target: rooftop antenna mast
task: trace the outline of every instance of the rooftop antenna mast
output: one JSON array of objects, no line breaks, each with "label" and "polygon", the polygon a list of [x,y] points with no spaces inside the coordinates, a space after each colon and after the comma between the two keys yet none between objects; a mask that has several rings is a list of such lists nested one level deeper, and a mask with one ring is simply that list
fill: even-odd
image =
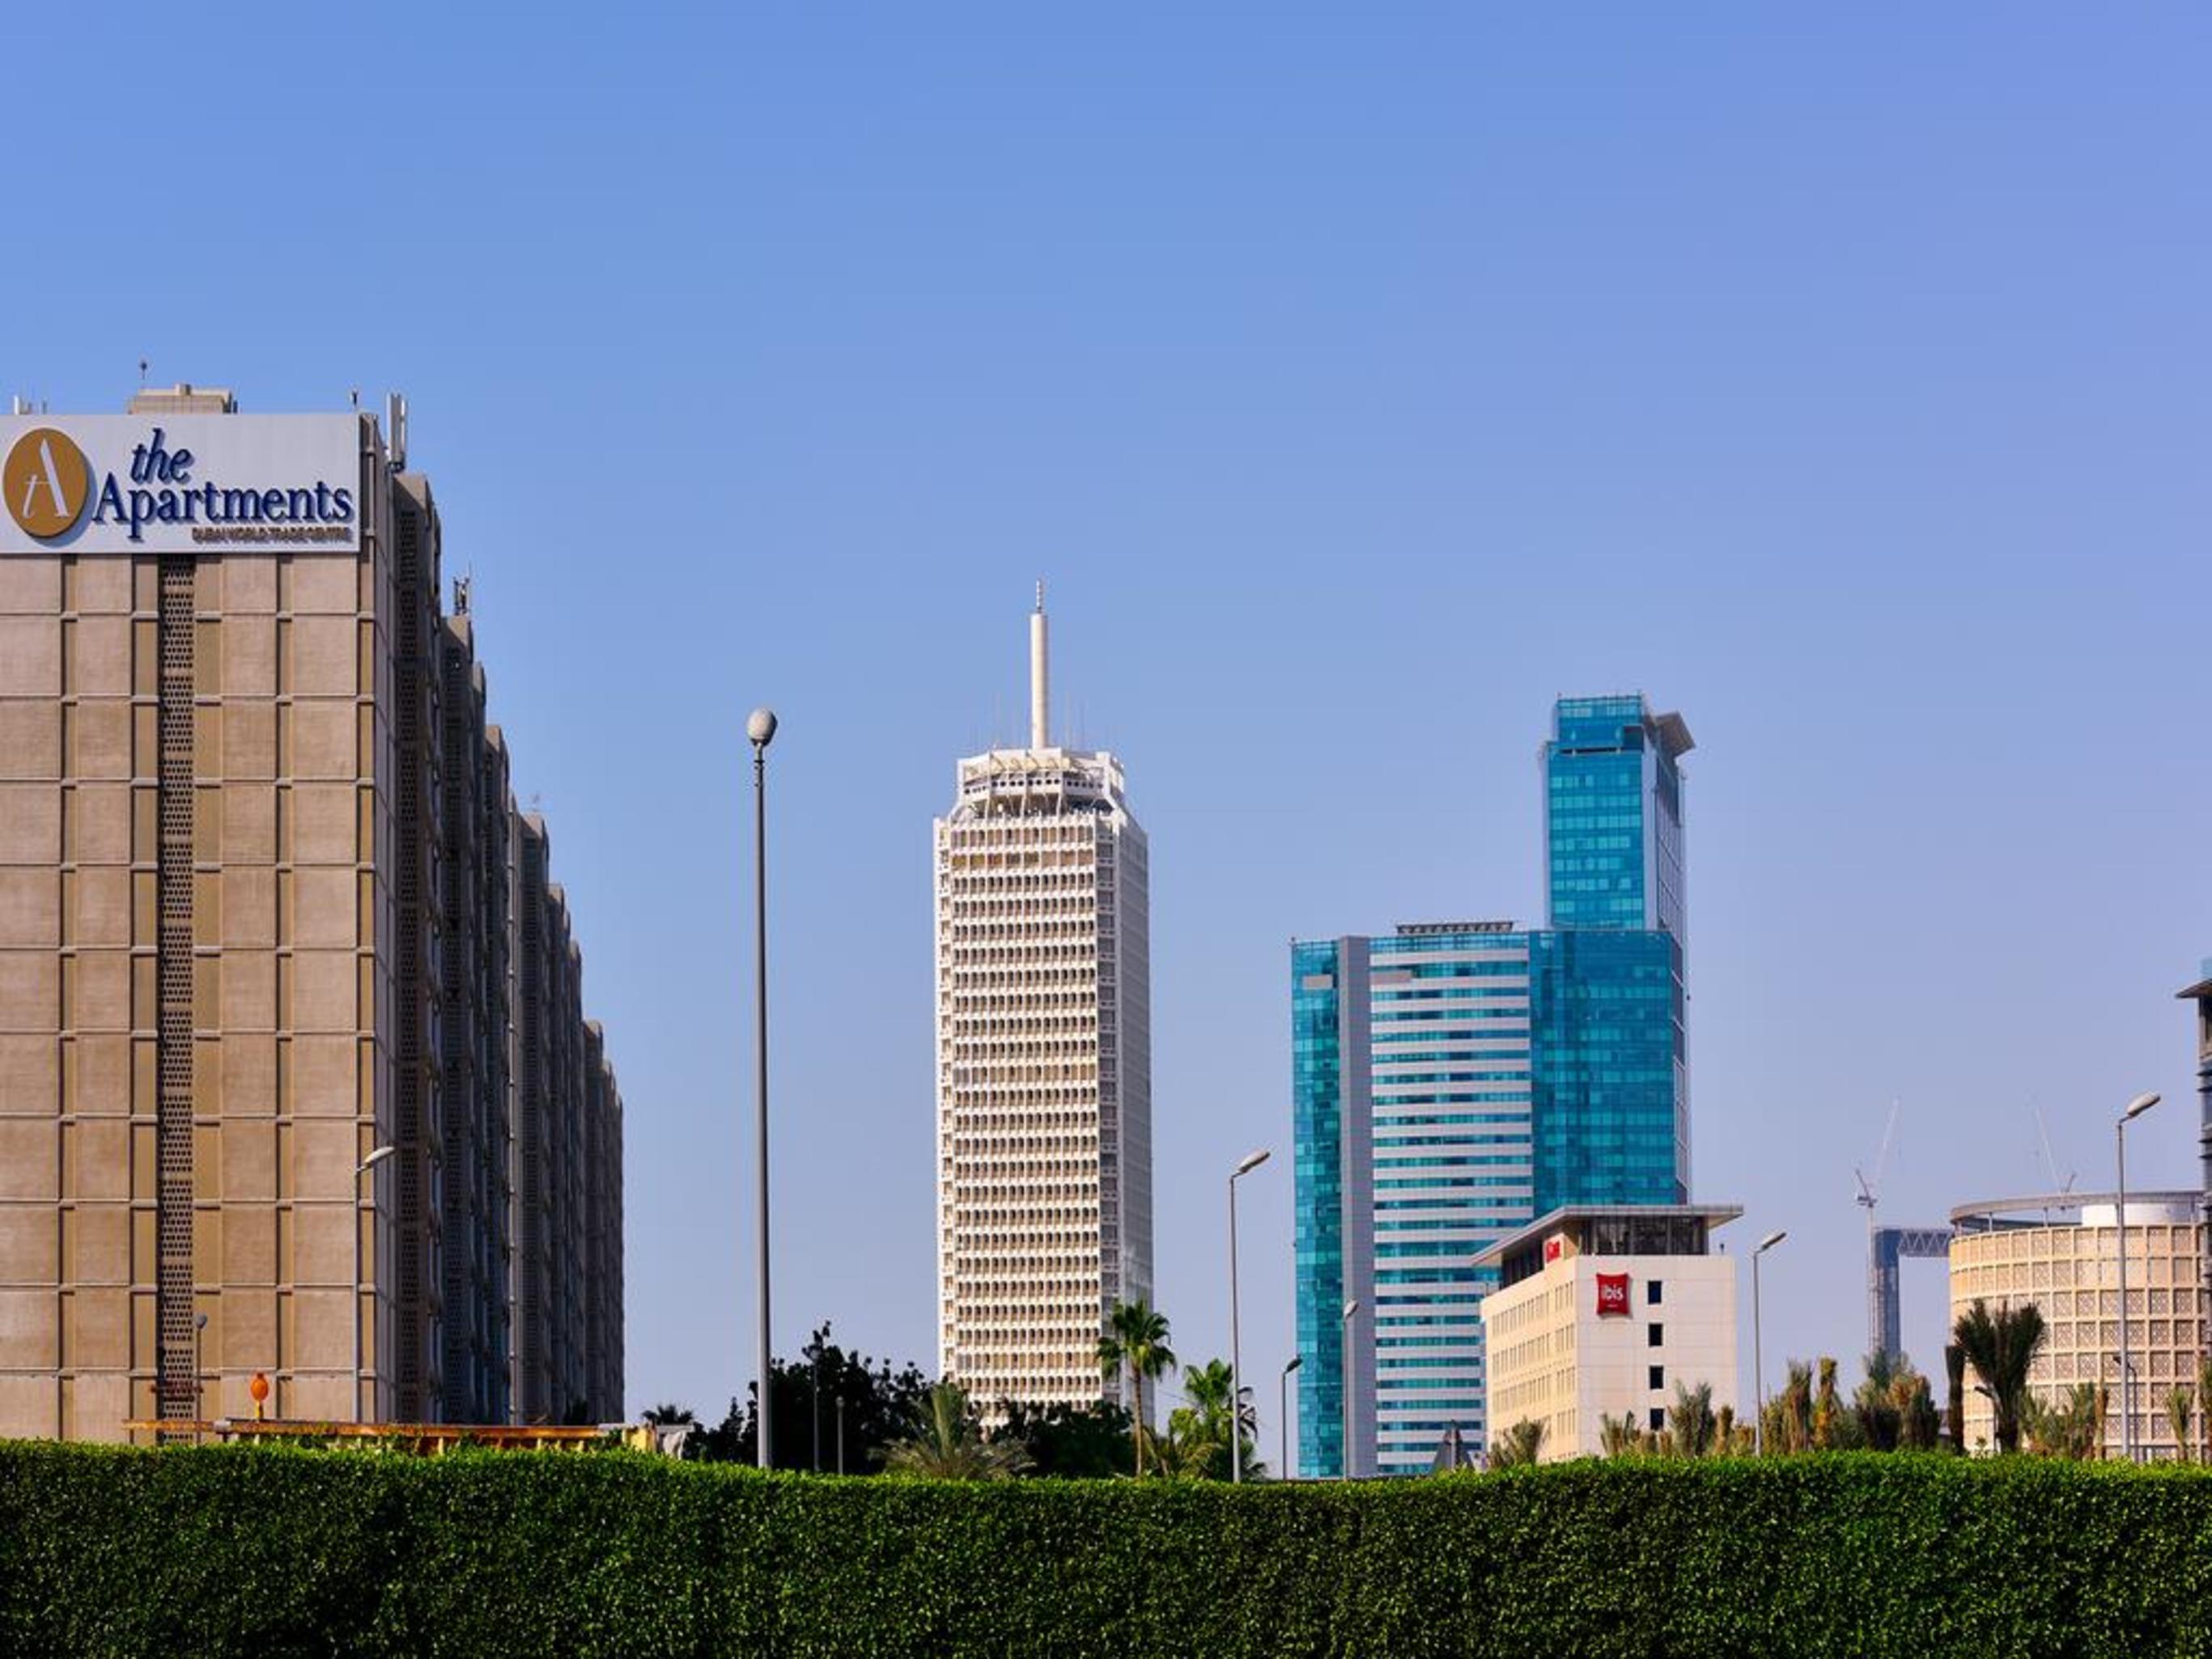
[{"label": "rooftop antenna mast", "polygon": [[1048,623],[1045,610],[1044,583],[1041,578],[1036,583],[1036,603],[1030,626],[1030,749],[1042,750],[1048,747]]}]

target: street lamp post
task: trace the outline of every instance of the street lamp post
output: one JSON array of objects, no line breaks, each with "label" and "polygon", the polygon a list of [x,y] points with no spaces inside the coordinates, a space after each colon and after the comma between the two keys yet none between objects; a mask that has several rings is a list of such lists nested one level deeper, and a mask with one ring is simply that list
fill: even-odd
[{"label": "street lamp post", "polygon": [[[371,1420],[362,1414],[361,1386],[363,1362],[362,1280],[363,1277],[359,1207],[361,1178],[397,1153],[396,1146],[388,1145],[375,1149],[356,1165],[351,1218],[354,1250],[353,1320],[353,1365],[351,1381],[355,1422]],[[369,1419],[374,1418],[374,1390]]]},{"label": "street lamp post", "polygon": [[842,1393],[836,1400],[836,1444],[837,1473],[841,1477],[846,1474],[844,1441],[845,1401]]},{"label": "street lamp post", "polygon": [[2132,1403],[2132,1367],[2130,1359],[2128,1285],[2125,1158],[2125,1132],[2128,1123],[2160,1102],[2160,1094],[2146,1092],[2131,1100],[2116,1121],[2117,1174],[2118,1184],[2116,1214],[2118,1265],[2118,1300],[2122,1453],[2124,1459],[2132,1462],[2136,1456]]},{"label": "street lamp post", "polygon": [[822,1468],[822,1422],[819,1404],[822,1350],[817,1343],[813,1366],[812,1388],[811,1393],[812,1430],[812,1458],[813,1472],[818,1474]]},{"label": "street lamp post", "polygon": [[1279,1381],[1279,1417],[1281,1448],[1280,1479],[1291,1480],[1289,1449],[1289,1419],[1287,1409],[1287,1388],[1289,1376],[1303,1364],[1303,1354],[1294,1354],[1283,1368]]},{"label": "street lamp post", "polygon": [[1355,1297],[1345,1303],[1342,1313],[1341,1331],[1343,1385],[1342,1430],[1343,1450],[1341,1478],[1347,1480],[1352,1478],[1353,1461],[1353,1386],[1354,1369],[1352,1340],[1353,1320],[1359,1309],[1359,1301]]},{"label": "street lamp post", "polygon": [[1763,1358],[1761,1337],[1759,1282],[1759,1258],[1769,1249],[1784,1240],[1787,1236],[1786,1231],[1777,1231],[1765,1237],[1754,1249],[1752,1259],[1753,1290],[1754,1334],[1754,1455],[1763,1455],[1763,1420],[1764,1413]]},{"label": "street lamp post", "polygon": [[204,1385],[203,1336],[208,1322],[208,1315],[202,1310],[195,1315],[193,1340],[194,1370],[193,1382],[194,1385],[195,1444],[199,1443],[201,1437],[201,1425],[205,1420],[203,1395]]},{"label": "street lamp post", "polygon": [[769,1041],[767,964],[765,814],[765,752],[778,727],[774,711],[763,707],[753,711],[747,720],[747,736],[752,748],[755,805],[756,990],[756,1127],[757,1181],[758,1395],[757,1462],[763,1469],[772,1468],[772,1383],[769,1138]]},{"label": "street lamp post", "polygon": [[1242,1433],[1241,1352],[1239,1329],[1238,1275],[1237,1238],[1237,1180],[1267,1161],[1271,1152],[1262,1148],[1248,1155],[1237,1165],[1228,1178],[1228,1197],[1231,1333],[1231,1413],[1232,1483],[1242,1483]]}]

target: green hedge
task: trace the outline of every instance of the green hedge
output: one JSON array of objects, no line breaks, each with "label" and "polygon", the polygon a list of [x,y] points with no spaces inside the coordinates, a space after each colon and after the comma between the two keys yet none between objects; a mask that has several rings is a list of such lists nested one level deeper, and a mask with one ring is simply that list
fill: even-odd
[{"label": "green hedge", "polygon": [[847,1655],[1537,1655],[2140,1656],[2212,1653],[2212,1480],[2193,1471],[1849,1454],[1755,1462],[1584,1463],[1501,1474],[1346,1486],[1027,1481],[981,1486],[776,1475],[628,1455],[463,1454],[438,1459],[235,1448],[149,1451],[0,1444],[0,1649],[9,1654]]}]

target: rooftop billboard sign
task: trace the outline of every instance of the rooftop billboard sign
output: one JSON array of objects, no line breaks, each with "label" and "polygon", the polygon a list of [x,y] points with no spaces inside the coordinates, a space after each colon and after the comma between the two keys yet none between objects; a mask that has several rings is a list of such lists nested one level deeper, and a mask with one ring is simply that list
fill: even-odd
[{"label": "rooftop billboard sign", "polygon": [[16,416],[0,420],[0,555],[46,552],[178,555],[258,548],[353,552],[360,547],[362,422],[355,415],[181,415],[76,416]]}]

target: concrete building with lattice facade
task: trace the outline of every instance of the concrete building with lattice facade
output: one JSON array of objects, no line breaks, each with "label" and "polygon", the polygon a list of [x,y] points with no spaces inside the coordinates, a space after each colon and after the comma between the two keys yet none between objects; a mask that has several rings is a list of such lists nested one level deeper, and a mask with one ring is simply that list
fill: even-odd
[{"label": "concrete building with lattice facade", "polygon": [[[249,1413],[252,1376],[270,1377],[272,1415],[329,1419],[508,1420],[523,1414],[515,1313],[518,1163],[536,1132],[520,1086],[549,1043],[572,1060],[562,1156],[578,1162],[611,1145],[589,1171],[561,1164],[539,1226],[582,1237],[619,1220],[619,1100],[609,1075],[587,1084],[580,1005],[566,1002],[560,1031],[519,1018],[520,919],[538,897],[465,606],[441,607],[441,526],[427,478],[406,470],[403,414],[241,415],[228,392],[185,387],[139,394],[122,416],[15,415],[0,421],[0,1434],[121,1438],[126,1420]],[[545,1409],[608,1417],[620,1411],[619,1334],[621,1300],[619,1243],[564,1258],[580,1306],[576,1390]]]},{"label": "concrete building with lattice facade", "polygon": [[1123,1401],[1124,1379],[1102,1376],[1096,1350],[1113,1305],[1152,1297],[1147,844],[1127,805],[1122,766],[1111,753],[1062,748],[1049,739],[1046,621],[1041,587],[1031,625],[1031,731],[1028,747],[997,749],[958,762],[955,807],[934,825],[939,1364],[992,1413],[1002,1405]]},{"label": "concrete building with lattice facade", "polygon": [[[1954,1322],[1978,1298],[1993,1307],[2035,1304],[2044,1317],[2049,1334],[2031,1369],[2029,1388],[2045,1404],[2059,1407],[2076,1383],[2103,1383],[2107,1390],[2104,1454],[2117,1456],[2121,1446],[2119,1228],[2115,1195],[2059,1193],[1966,1206],[1951,1212],[1955,1232],[1949,1250],[1949,1305]],[[2202,1194],[2195,1192],[2130,1192],[2126,1204],[2128,1343],[2135,1374],[2132,1418],[2139,1454],[2154,1460],[2173,1459],[2179,1449],[2164,1405],[2176,1386],[2194,1386],[2207,1340]],[[1963,1438],[1970,1451],[1993,1444],[1993,1415],[1988,1397],[1968,1389]]]}]

